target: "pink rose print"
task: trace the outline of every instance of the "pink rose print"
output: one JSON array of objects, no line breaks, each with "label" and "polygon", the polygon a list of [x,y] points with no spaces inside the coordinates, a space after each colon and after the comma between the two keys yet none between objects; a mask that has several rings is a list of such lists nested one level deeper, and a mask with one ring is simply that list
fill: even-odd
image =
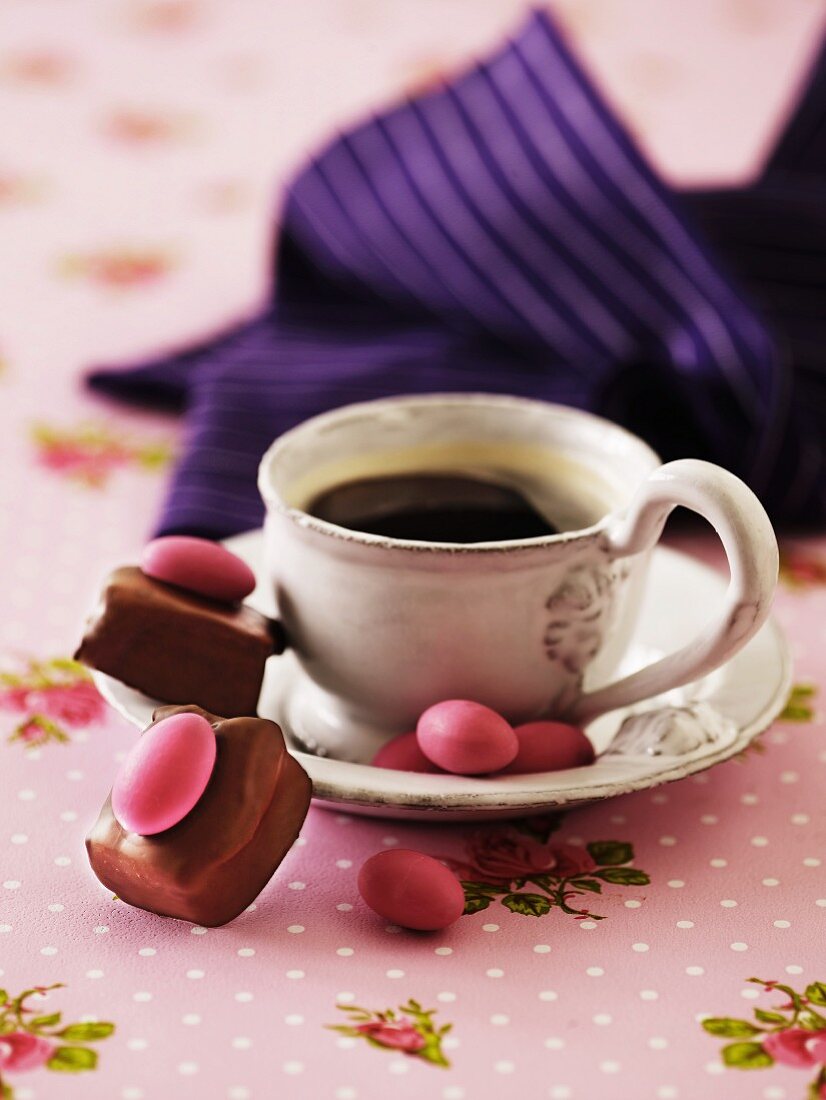
[{"label": "pink rose print", "polygon": [[200,13],[199,5],[193,0],[136,0],[129,8],[130,21],[135,29],[141,31],[168,33],[177,33],[186,32],[197,23]]},{"label": "pink rose print", "polygon": [[409,1017],[403,1016],[392,1022],[377,1020],[359,1025],[354,1029],[360,1034],[370,1037],[380,1045],[401,1050],[407,1053],[413,1053],[422,1049],[425,1045],[425,1038],[417,1031]]},{"label": "pink rose print", "polygon": [[55,1048],[55,1044],[40,1036],[24,1032],[14,1032],[0,1036],[0,1071],[17,1073],[38,1069],[47,1062]]},{"label": "pink rose print", "polygon": [[121,109],[110,114],[103,124],[103,131],[106,136],[122,144],[138,146],[167,143],[186,136],[193,128],[193,116],[176,112],[165,112],[136,109]]},{"label": "pink rose print", "polygon": [[49,50],[34,50],[10,55],[0,61],[0,75],[16,85],[47,88],[65,84],[71,77],[74,66],[73,60],[69,56]]},{"label": "pink rose print", "polygon": [[764,1069],[777,1064],[796,1069],[818,1071],[808,1087],[807,1096],[826,1100],[826,1016],[822,1013],[826,1006],[826,983],[817,981],[810,983],[802,994],[785,984],[751,977],[748,981],[762,986],[765,992],[782,992],[786,998],[781,1004],[754,1008],[754,1021],[727,1017],[713,1017],[702,1020],[702,1027],[711,1035],[735,1040],[722,1047],[721,1057],[725,1066],[740,1069]]},{"label": "pink rose print", "polygon": [[162,467],[171,459],[171,450],[164,442],[140,443],[116,434],[102,425],[85,425],[75,429],[62,429],[43,424],[37,424],[31,429],[38,462],[42,467],[89,488],[102,488],[115,471],[127,467],[152,471]]},{"label": "pink rose print", "polygon": [[11,742],[18,742],[30,747],[36,747],[50,741],[68,742],[70,737],[67,729],[83,728],[100,721],[105,713],[105,704],[95,687],[87,670],[76,661],[59,658],[43,662],[30,660],[17,672],[0,672],[0,709],[23,715],[23,719],[7,739]]},{"label": "pink rose print", "polygon": [[551,844],[550,837],[562,822],[560,817],[551,816],[544,818],[530,818],[508,827],[484,830],[473,834],[468,841],[463,860],[444,856],[444,861],[461,880],[465,893],[465,915],[484,911],[496,900],[513,912],[537,917],[549,913],[554,907],[578,919],[603,919],[586,908],[576,908],[571,903],[573,898],[602,892],[603,885],[646,885],[651,881],[646,873],[629,865],[634,859],[633,847],[626,842],[594,841],[582,847],[564,843]]},{"label": "pink rose print", "polygon": [[329,1029],[351,1037],[365,1039],[371,1046],[398,1051],[442,1068],[449,1068],[450,1064],[442,1051],[442,1040],[452,1027],[449,1023],[438,1028],[433,1021],[437,1010],[424,1010],[419,1002],[411,998],[396,1010],[388,1009],[382,1012],[376,1012],[353,1005],[336,1005],[349,1016],[347,1024],[327,1025]]},{"label": "pink rose print", "polygon": [[59,983],[47,987],[35,986],[12,998],[5,989],[0,990],[0,1096],[5,1100],[14,1100],[15,1092],[6,1077],[45,1069],[63,1074],[91,1071],[97,1068],[98,1054],[90,1045],[109,1037],[115,1031],[114,1024],[97,1020],[71,1024],[63,1023],[61,1012],[44,1012],[42,1005],[33,1006],[29,1003],[36,997],[45,998],[53,991],[64,987]]}]

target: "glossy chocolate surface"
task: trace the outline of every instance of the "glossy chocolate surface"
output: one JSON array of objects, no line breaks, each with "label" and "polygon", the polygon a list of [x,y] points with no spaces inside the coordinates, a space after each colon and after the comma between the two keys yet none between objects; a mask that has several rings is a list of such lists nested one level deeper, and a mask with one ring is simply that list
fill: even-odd
[{"label": "glossy chocolate surface", "polygon": [[184,710],[201,714],[213,725],[217,743],[216,765],[203,796],[185,818],[165,832],[145,837],[124,830],[113,815],[110,795],[86,840],[91,867],[102,884],[129,905],[206,926],[223,925],[240,914],[263,889],[298,836],[310,803],[311,785],[308,776],[287,751],[280,728],[271,721],[255,718],[222,719],[193,706],[159,708],[153,716],[155,722]]},{"label": "glossy chocolate surface", "polygon": [[116,569],[107,580],[75,658],[164,703],[197,704],[212,712],[230,717],[255,714],[267,657],[284,649],[280,626],[245,604],[235,605],[204,598],[146,576],[137,566]]}]

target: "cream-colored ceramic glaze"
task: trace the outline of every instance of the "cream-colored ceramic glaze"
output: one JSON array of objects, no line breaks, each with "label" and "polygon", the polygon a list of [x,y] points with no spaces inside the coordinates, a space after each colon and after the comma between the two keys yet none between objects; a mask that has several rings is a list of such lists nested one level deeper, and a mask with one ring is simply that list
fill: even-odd
[{"label": "cream-colored ceramic glaze", "polygon": [[[486,394],[388,399],[346,407],[308,421],[279,438],[262,460],[258,484],[266,505],[266,566],[297,665],[290,691],[292,729],[313,749],[344,760],[367,760],[389,736],[412,728],[423,709],[444,698],[470,698],[494,708],[515,723],[550,715],[582,723],[708,674],[735,653],[757,630],[768,614],[777,573],[777,547],[769,521],[753,494],[735,476],[707,463],[685,460],[662,466],[647,445],[617,426],[586,413],[540,402]],[[317,491],[355,476],[435,468],[470,471],[518,483],[551,518],[577,528],[539,539],[465,545],[387,539],[334,526],[301,510]],[[709,607],[711,622],[687,646],[618,682],[613,682],[635,628],[649,559],[669,512],[679,503],[709,518],[726,546],[733,579],[719,608]]]},{"label": "cream-colored ceramic glaze", "polygon": [[[296,689],[302,683],[300,669],[292,656],[270,658],[258,712],[281,723],[293,753],[312,778],[317,803],[362,814],[436,821],[515,817],[594,801],[656,786],[703,770],[743,750],[769,724],[785,704],[792,678],[787,644],[777,624],[770,620],[734,658],[700,681],[628,710],[621,710],[591,723],[587,731],[601,755],[591,767],[544,774],[478,779],[397,772],[310,754],[298,749],[290,716]],[[710,607],[719,606],[725,596],[725,581],[706,567],[676,552],[658,547],[653,553],[638,625],[620,670],[629,671],[687,642],[702,626]],[[102,674],[94,672],[95,681],[107,700],[140,729],[148,725],[157,702]],[[262,566],[264,537],[259,530],[230,540],[228,545],[254,568],[260,582],[250,601],[265,612],[272,612],[270,583]],[[301,734],[315,736],[312,725]]]}]

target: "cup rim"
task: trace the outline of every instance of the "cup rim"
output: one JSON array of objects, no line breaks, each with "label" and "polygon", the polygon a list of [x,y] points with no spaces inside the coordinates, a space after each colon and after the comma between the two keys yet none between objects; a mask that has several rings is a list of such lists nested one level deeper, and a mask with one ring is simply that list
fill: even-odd
[{"label": "cup rim", "polygon": [[271,470],[280,453],[309,428],[321,428],[349,416],[359,416],[373,409],[417,405],[492,405],[510,408],[539,408],[571,421],[589,421],[621,438],[649,460],[652,471],[662,464],[662,459],[645,441],[622,426],[590,412],[538,399],[484,392],[401,395],[345,404],[306,419],[278,436],[264,454],[259,464],[257,483],[260,495],[268,511],[274,510],[301,528],[347,543],[419,554],[490,554],[520,551],[533,551],[595,535],[606,528],[616,513],[612,509],[592,525],[536,537],[472,543],[462,543],[405,539],[379,535],[343,527],[287,504],[273,484]]}]

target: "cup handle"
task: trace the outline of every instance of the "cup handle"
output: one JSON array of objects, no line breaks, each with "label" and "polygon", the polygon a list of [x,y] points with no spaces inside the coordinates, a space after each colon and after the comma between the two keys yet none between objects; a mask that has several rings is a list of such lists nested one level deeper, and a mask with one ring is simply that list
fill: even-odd
[{"label": "cup handle", "polygon": [[763,507],[749,488],[736,476],[718,466],[700,460],[684,459],[662,465],[643,483],[627,511],[606,530],[604,547],[611,559],[621,558],[647,550],[658,541],[669,513],[678,505],[691,509],[709,521],[721,539],[729,561],[730,581],[721,612],[693,641],[669,655],[620,680],[580,697],[569,709],[564,718],[581,726],[605,713],[674,689],[708,674],[740,650],[763,624],[769,613],[778,573],[778,550],[775,534]]}]

